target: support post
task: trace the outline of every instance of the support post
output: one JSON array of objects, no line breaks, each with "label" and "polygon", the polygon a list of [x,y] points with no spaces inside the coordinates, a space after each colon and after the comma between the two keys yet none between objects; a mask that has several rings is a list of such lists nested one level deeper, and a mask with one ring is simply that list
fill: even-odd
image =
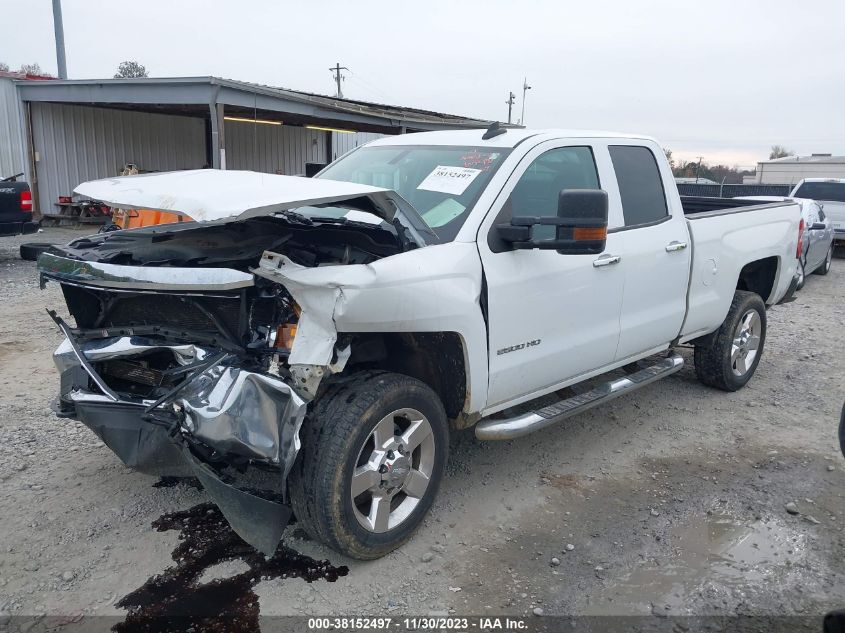
[{"label": "support post", "polygon": [[211,167],[215,169],[226,169],[225,145],[224,104],[217,103],[215,97],[209,105],[209,115],[211,126],[211,154],[212,162]]}]

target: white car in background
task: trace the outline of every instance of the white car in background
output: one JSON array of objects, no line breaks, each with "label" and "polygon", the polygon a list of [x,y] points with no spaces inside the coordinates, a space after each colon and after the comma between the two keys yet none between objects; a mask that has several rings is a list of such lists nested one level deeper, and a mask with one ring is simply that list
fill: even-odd
[{"label": "white car in background", "polygon": [[806,275],[813,274],[826,275],[831,268],[834,246],[834,227],[825,211],[824,203],[816,200],[805,198],[786,198],[775,196],[746,196],[739,199],[752,200],[762,202],[783,202],[790,201],[798,203],[801,208],[801,216],[804,222],[804,227],[802,235],[802,254],[798,268],[799,278],[797,289],[801,289],[805,282]]},{"label": "white car in background", "polygon": [[834,241],[839,245],[845,244],[845,179],[819,178],[808,178],[800,181],[790,194],[791,197],[808,198],[815,200],[821,203],[825,216],[829,219],[834,231]]}]

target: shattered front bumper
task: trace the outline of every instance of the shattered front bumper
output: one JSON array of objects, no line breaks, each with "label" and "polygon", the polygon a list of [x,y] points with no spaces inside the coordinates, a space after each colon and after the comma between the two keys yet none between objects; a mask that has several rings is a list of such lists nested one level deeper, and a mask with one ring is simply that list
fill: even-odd
[{"label": "shattered front bumper", "polygon": [[[308,404],[285,382],[276,376],[245,370],[225,355],[214,356],[216,351],[195,345],[169,345],[141,336],[124,336],[77,342],[66,324],[56,320],[67,337],[53,355],[60,374],[60,394],[55,409],[60,416],[77,418],[92,430],[130,468],[156,476],[196,476],[237,533],[248,543],[269,556],[274,552],[292,512],[284,500],[284,483],[300,447],[299,432]],[[170,351],[178,364],[186,368],[184,380],[171,396],[155,401],[121,396],[107,386],[95,367],[98,363],[115,359],[125,359],[159,351]],[[252,485],[243,485],[243,475],[256,466],[274,478],[276,493],[256,491]]]}]

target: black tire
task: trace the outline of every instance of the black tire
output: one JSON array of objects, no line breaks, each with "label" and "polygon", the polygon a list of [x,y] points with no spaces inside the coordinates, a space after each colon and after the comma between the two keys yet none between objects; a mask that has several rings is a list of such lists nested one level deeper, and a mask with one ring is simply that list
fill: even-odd
[{"label": "black tire", "polygon": [[19,252],[20,252],[20,256],[23,260],[32,261],[37,261],[39,255],[53,247],[53,244],[45,243],[25,243],[20,245]]},{"label": "black tire", "polygon": [[[701,340],[695,345],[694,361],[697,377],[704,384],[726,391],[735,391],[743,387],[751,378],[755,372],[763,353],[766,333],[766,310],[764,302],[757,293],[737,290],[728,313],[721,327],[717,331]],[[756,312],[760,322],[759,342],[752,362],[740,376],[735,373],[732,358],[733,341],[740,328],[740,322],[751,310]]]},{"label": "black tire", "polygon": [[[334,385],[318,397],[302,428],[300,453],[287,481],[293,511],[301,525],[311,537],[352,558],[369,560],[381,557],[402,545],[411,537],[429,510],[445,470],[449,441],[448,421],[441,401],[431,388],[418,380],[399,374],[369,371],[353,375]],[[404,521],[384,533],[366,530],[356,517],[351,491],[351,478],[361,453],[377,423],[392,412],[407,408],[414,409],[426,417],[431,427],[434,444],[434,463],[426,492]]]},{"label": "black tire", "polygon": [[824,261],[813,273],[819,275],[823,276],[828,274],[831,268],[832,260],[833,256],[834,248],[833,244],[831,244]]},{"label": "black tire", "polygon": [[843,405],[838,432],[839,442],[841,452],[845,458],[845,405]]}]

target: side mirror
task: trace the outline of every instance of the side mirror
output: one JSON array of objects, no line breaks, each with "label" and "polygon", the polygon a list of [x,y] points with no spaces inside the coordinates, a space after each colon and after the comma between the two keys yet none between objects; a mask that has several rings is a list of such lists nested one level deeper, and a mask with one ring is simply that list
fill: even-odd
[{"label": "side mirror", "polygon": [[[496,229],[499,238],[513,249],[529,249],[556,250],[562,254],[599,254],[605,249],[608,223],[608,196],[604,190],[565,189],[559,193],[557,217],[544,217],[530,216],[512,217],[510,224],[497,224]],[[531,228],[536,225],[556,227],[555,239],[535,240],[531,238]]]},{"label": "side mirror", "polygon": [[556,250],[563,254],[597,254],[604,251],[606,244],[608,220],[608,194],[603,190],[573,190],[560,191],[558,202],[558,223],[556,241],[565,243]]},{"label": "side mirror", "polygon": [[813,231],[823,231],[827,228],[825,224],[820,222],[816,222],[811,225],[808,230]]}]

